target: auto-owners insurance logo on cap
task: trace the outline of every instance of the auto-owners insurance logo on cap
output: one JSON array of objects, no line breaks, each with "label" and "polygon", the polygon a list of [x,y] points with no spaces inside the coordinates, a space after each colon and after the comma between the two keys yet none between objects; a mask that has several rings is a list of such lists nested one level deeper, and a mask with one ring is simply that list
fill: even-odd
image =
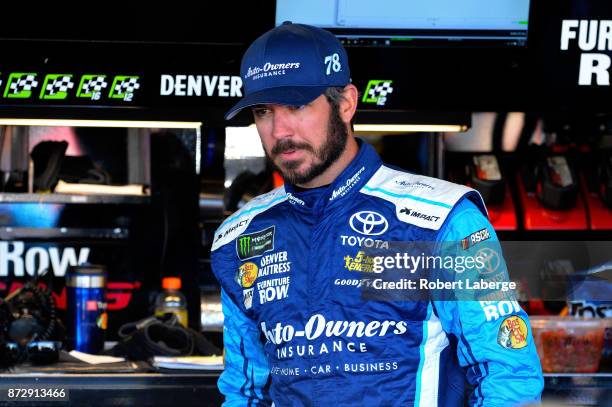
[{"label": "auto-owners insurance logo on cap", "polygon": [[272,64],[271,62],[267,62],[262,66],[248,67],[247,71],[245,75],[245,79],[250,79],[254,81],[263,78],[273,76],[282,76],[286,74],[290,70],[295,69],[299,69],[301,64],[300,62],[294,62],[280,63]]}]

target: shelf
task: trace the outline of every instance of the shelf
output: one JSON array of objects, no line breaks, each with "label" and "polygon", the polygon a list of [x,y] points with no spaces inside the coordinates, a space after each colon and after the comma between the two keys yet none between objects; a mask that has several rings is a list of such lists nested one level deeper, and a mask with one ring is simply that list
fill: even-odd
[{"label": "shelf", "polygon": [[578,373],[544,373],[545,385],[542,396],[543,405],[565,406],[597,406],[610,405],[603,403],[608,401],[612,392],[612,373],[594,373],[590,374]]},{"label": "shelf", "polygon": [[0,193],[0,203],[52,203],[61,204],[144,204],[150,202],[150,196],[126,195],[87,195],[65,194],[11,193]]},{"label": "shelf", "polygon": [[5,227],[0,228],[0,240],[29,239],[71,239],[78,238],[101,239],[127,239],[129,235],[128,230],[123,228],[68,228],[64,227],[50,228]]},{"label": "shelf", "polygon": [[595,388],[599,389],[603,388],[608,389],[612,389],[612,373],[592,373],[588,374],[582,373],[545,373],[544,376],[546,383],[546,387],[549,389],[562,389],[560,390],[587,388]]}]

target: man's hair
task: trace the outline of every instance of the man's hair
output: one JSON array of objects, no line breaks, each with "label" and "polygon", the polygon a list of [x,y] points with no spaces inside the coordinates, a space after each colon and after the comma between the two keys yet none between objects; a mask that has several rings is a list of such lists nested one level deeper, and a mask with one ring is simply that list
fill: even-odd
[{"label": "man's hair", "polygon": [[[332,114],[339,115],[339,105],[340,101],[344,98],[344,87],[329,87],[325,90],[324,94],[327,100],[330,104],[332,109]],[[353,119],[352,117],[350,123],[351,131],[354,131],[354,126]]]}]

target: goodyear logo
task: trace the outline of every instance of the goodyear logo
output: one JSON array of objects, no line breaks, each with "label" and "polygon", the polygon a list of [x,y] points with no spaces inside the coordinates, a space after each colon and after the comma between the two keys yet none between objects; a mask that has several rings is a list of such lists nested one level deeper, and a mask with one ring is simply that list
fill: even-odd
[{"label": "goodyear logo", "polygon": [[236,281],[244,288],[248,288],[253,286],[258,274],[258,266],[254,263],[248,262],[241,265],[238,272],[236,277]]},{"label": "goodyear logo", "polygon": [[241,261],[260,256],[265,253],[274,249],[275,226],[270,227],[254,233],[241,235],[236,239],[236,252]]},{"label": "goodyear logo", "polygon": [[520,317],[514,315],[503,320],[500,326],[497,338],[497,342],[503,347],[507,349],[520,349],[527,346],[527,338],[528,332],[526,322]]},{"label": "goodyear logo", "polygon": [[345,265],[345,269],[350,271],[367,272],[373,272],[374,262],[372,257],[366,256],[364,251],[359,251],[354,257],[348,256],[348,255],[344,257]]}]

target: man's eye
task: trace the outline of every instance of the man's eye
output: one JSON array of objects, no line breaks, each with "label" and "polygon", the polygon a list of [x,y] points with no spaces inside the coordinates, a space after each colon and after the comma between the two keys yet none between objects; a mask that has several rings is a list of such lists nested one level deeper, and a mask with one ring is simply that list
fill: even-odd
[{"label": "man's eye", "polygon": [[257,109],[253,109],[253,114],[257,117],[262,117],[266,115],[269,111],[269,109],[263,108],[255,108]]}]

